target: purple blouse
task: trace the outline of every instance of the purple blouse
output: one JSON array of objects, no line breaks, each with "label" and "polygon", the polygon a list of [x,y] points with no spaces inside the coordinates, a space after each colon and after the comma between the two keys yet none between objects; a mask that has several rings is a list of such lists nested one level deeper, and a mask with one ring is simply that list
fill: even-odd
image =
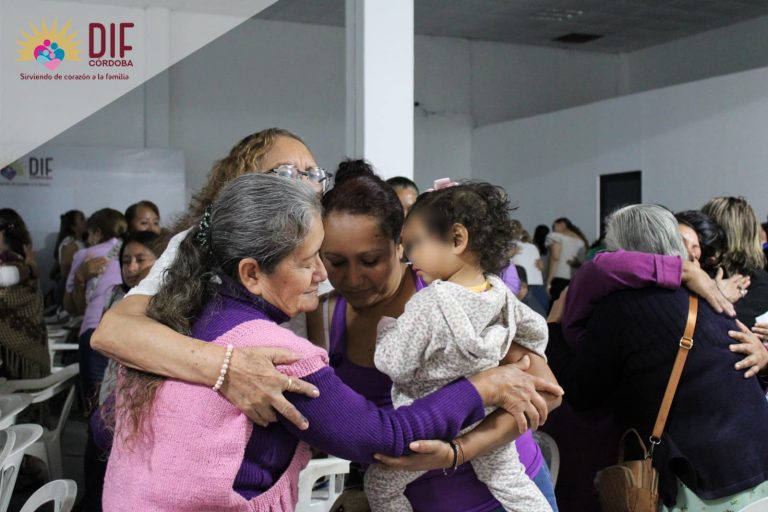
[{"label": "purple blouse", "polygon": [[586,325],[593,311],[600,300],[613,292],[629,288],[640,288],[655,286],[671,289],[680,288],[682,275],[682,261],[680,257],[619,250],[612,252],[598,253],[592,260],[583,264],[576,273],[570,284],[566,299],[565,309],[561,322],[564,338],[571,347],[576,348],[582,343],[586,333]]},{"label": "purple blouse", "polygon": [[510,262],[510,264],[502,270],[500,277],[505,283],[510,290],[516,295],[520,292],[521,283],[516,267],[514,263]]},{"label": "purple blouse", "polygon": [[[381,409],[346,386],[329,367],[325,367],[303,379],[320,389],[320,397],[312,398],[287,392],[286,396],[309,421],[310,428],[301,432],[281,416],[280,421],[265,428],[254,427],[245,449],[244,459],[234,483],[234,489],[246,499],[257,496],[274,484],[289,464],[299,439],[324,451],[350,460],[372,463],[374,453],[386,453],[398,456],[407,453],[409,442],[426,438],[453,438],[461,429],[485,417],[482,400],[473,386],[465,379],[461,379],[415,402],[411,406],[398,409]],[[237,285],[228,288],[225,280],[218,295],[207,304],[193,327],[191,336],[209,342],[243,322],[260,319],[281,323],[288,319],[282,312]]]},{"label": "purple blouse", "polygon": [[91,329],[96,328],[103,314],[105,303],[114,286],[122,283],[120,264],[118,260],[121,242],[116,237],[108,241],[78,251],[74,254],[71,269],[66,281],[66,291],[70,293],[75,289],[75,274],[82,263],[88,258],[105,257],[109,260],[103,273],[89,280],[86,284],[86,306],[79,334]]},{"label": "purple blouse", "polygon": [[[409,485],[406,490],[406,495],[414,508],[414,512],[425,512],[437,510],[444,512],[488,512],[497,510],[501,505],[491,494],[486,485],[479,480],[470,464],[465,464],[450,476],[445,476],[441,470],[430,471]],[[346,311],[347,301],[340,295],[335,302],[330,329],[329,351],[330,363],[338,378],[354,390],[382,408],[392,408],[391,389],[393,384],[389,377],[375,368],[356,365],[346,358],[347,337],[346,326]],[[531,479],[538,473],[543,463],[543,455],[529,430],[515,441],[521,462],[526,468],[526,472]],[[507,276],[502,278],[511,290],[516,278],[519,290],[519,281],[515,267],[511,265],[504,272]],[[415,281],[417,292],[427,285],[416,274],[412,274]],[[511,267],[512,273],[505,272]]]}]

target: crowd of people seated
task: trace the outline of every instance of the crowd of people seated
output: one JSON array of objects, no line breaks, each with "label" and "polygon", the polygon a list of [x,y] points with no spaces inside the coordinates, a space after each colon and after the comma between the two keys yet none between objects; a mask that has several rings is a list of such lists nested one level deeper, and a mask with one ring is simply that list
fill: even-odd
[{"label": "crowd of people seated", "polygon": [[[107,206],[88,215],[74,209],[62,214],[49,276],[54,284],[44,297],[31,239],[20,212],[0,208],[0,373],[10,379],[42,377],[51,373],[44,316],[76,326],[81,387],[89,418],[82,511],[294,510],[299,474],[313,456],[333,455],[352,461],[344,492],[333,510],[477,512],[600,511],[594,477],[624,454],[622,434],[633,428],[644,442],[650,438],[684,330],[692,297],[699,297],[693,343],[662,434],[653,443],[652,463],[658,473],[659,510],[735,511],[768,496],[768,272],[768,227],[743,197],[714,197],[697,210],[675,212],[658,204],[627,205],[610,214],[594,244],[568,217],[556,218],[551,225],[524,226],[515,219],[514,195],[488,182],[440,180],[423,193],[410,178],[380,179],[372,162],[348,159],[329,172],[319,166],[301,137],[276,127],[246,136],[212,167],[207,182],[173,226],[162,229],[159,207],[143,199],[121,212]],[[560,450],[558,485],[533,434],[538,429],[551,434]]]}]

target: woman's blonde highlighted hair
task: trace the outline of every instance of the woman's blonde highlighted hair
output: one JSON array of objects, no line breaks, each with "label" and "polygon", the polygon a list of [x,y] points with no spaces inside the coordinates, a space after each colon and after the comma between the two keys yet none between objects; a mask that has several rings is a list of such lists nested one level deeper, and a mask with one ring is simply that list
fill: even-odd
[{"label": "woman's blonde highlighted hair", "polygon": [[724,231],[726,235],[726,249],[721,258],[721,264],[727,275],[749,272],[765,266],[765,258],[759,238],[760,226],[754,211],[744,197],[715,197],[703,206],[702,211],[713,219]]},{"label": "woman's blonde highlighted hair", "polygon": [[215,200],[222,188],[235,178],[250,172],[263,172],[270,169],[261,169],[262,159],[271,149],[278,138],[287,137],[305,143],[300,137],[290,131],[280,128],[268,128],[245,137],[232,148],[226,157],[214,163],[205,186],[192,197],[187,211],[177,223],[175,231],[178,232],[187,229],[199,220],[207,206]]}]

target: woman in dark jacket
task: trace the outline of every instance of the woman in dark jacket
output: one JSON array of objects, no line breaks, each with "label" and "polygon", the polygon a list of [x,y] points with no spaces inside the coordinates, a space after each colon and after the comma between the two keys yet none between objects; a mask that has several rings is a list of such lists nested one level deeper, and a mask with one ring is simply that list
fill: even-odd
[{"label": "woman in dark jacket", "polygon": [[[734,338],[746,343],[754,343],[754,336],[733,320],[717,313],[704,301],[700,301],[693,346],[688,357],[661,442],[654,453],[654,464],[661,474],[660,490],[665,506],[673,510],[714,510],[739,509],[768,495],[768,404],[758,377],[747,378],[734,368],[743,358],[730,348]],[[687,320],[689,293],[686,289],[668,290],[653,287],[617,292],[604,299],[596,308],[588,324],[586,341],[578,353],[572,354],[554,328],[548,351],[550,365],[566,391],[566,399],[575,409],[588,410],[601,409],[612,413],[621,429],[636,428],[646,440],[650,435]],[[659,206],[636,205],[619,210],[609,220],[606,244],[612,248],[682,256],[685,252],[672,215]]]}]

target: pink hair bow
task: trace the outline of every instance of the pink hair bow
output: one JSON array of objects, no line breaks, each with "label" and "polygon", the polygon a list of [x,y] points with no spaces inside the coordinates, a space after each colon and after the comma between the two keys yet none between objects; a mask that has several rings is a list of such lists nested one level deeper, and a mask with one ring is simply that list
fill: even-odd
[{"label": "pink hair bow", "polygon": [[426,192],[432,192],[448,188],[459,185],[459,183],[454,181],[451,178],[447,177],[446,178],[442,178],[434,181],[432,188],[426,190]]}]

